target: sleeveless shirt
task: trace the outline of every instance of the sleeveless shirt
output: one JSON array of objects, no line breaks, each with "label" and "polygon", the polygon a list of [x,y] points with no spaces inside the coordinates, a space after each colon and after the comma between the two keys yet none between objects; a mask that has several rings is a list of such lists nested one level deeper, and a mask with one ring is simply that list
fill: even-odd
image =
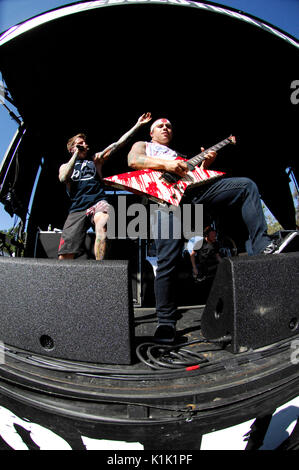
[{"label": "sleeveless shirt", "polygon": [[75,164],[73,173],[71,177],[70,187],[67,191],[71,200],[71,205],[69,211],[69,213],[81,211],[88,209],[99,201],[107,198],[105,194],[104,187],[98,174],[94,162],[87,160],[77,161]]},{"label": "sleeveless shirt", "polygon": [[152,142],[146,142],[146,155],[152,157],[159,157],[172,160],[178,156],[176,152],[168,147],[164,145]]}]

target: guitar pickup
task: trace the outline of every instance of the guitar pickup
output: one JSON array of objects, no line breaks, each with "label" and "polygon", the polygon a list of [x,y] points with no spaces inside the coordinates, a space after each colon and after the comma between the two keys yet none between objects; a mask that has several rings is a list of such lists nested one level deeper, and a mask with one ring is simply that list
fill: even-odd
[{"label": "guitar pickup", "polygon": [[191,171],[194,171],[195,170],[195,166],[192,164],[187,162],[188,169]]},{"label": "guitar pickup", "polygon": [[164,179],[166,182],[171,183],[177,183],[180,177],[178,175],[170,173],[171,172],[164,172],[160,177],[160,179]]}]

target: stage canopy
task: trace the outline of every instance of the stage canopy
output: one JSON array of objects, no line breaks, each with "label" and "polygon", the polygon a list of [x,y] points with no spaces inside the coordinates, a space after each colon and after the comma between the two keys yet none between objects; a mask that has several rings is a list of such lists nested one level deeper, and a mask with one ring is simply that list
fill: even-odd
[{"label": "stage canopy", "polygon": [[[87,133],[92,149],[99,150],[116,140],[133,125],[142,113],[150,111],[154,118],[167,117],[173,124],[175,136],[172,147],[190,157],[199,152],[201,146],[207,148],[233,133],[237,139],[237,145],[220,151],[214,169],[224,170],[232,175],[251,177],[258,184],[263,200],[286,229],[294,227],[295,211],[285,168],[291,167],[298,179],[298,106],[294,97],[294,84],[298,78],[298,41],[272,26],[238,11],[201,2],[183,1],[118,1],[81,2],[52,11],[31,19],[5,32],[0,38],[0,66],[4,81],[22,118],[26,131],[14,159],[3,165],[1,201],[13,186],[16,212],[23,217],[26,213],[37,171],[42,161],[42,170],[32,210],[36,225],[43,227],[50,221],[54,226],[61,227],[65,218],[68,204],[64,186],[58,182],[58,167],[67,160],[66,142],[69,137],[81,131]],[[105,176],[127,171],[128,146],[112,158],[105,168]],[[147,128],[136,135],[136,140],[149,139]]]}]

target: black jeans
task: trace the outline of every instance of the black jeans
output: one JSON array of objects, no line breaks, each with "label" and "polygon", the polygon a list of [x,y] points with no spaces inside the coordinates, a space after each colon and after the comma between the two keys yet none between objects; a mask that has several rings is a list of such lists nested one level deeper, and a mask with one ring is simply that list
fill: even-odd
[{"label": "black jeans", "polygon": [[[252,248],[252,254],[257,254],[262,252],[272,241],[267,234],[267,225],[265,219],[257,186],[253,181],[247,178],[227,178],[218,180],[207,187],[199,187],[192,199],[192,204],[203,204],[205,209],[215,212],[220,211],[224,208],[232,207],[238,205],[240,208],[243,220],[247,227]],[[156,310],[159,323],[170,324],[176,324],[176,277],[177,263],[182,252],[183,242],[182,238],[177,235],[173,236],[173,230],[175,233],[176,221],[176,215],[161,208],[155,214],[155,224],[157,224],[157,237],[155,238],[157,258],[157,268],[155,282]],[[163,224],[169,225],[169,235],[168,239],[162,231]]]}]

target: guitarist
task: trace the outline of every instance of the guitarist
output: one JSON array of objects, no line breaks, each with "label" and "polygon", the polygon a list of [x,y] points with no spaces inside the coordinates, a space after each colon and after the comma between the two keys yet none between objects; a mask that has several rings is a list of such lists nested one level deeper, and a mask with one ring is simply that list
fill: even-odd
[{"label": "guitarist", "polygon": [[[262,208],[258,189],[255,183],[250,179],[233,177],[220,179],[192,190],[192,196],[191,203],[196,204],[204,204],[209,211],[219,211],[223,208],[232,207],[238,205],[241,210],[242,217],[247,227],[252,247],[252,254],[266,253],[274,253],[276,249],[267,233],[267,226]],[[158,318],[158,325],[155,335],[156,342],[171,343],[175,340],[176,332],[176,308],[175,291],[176,267],[181,253],[183,241],[174,237],[165,240],[161,235],[155,240],[157,255],[157,268],[155,281],[156,310]],[[189,171],[186,162],[172,159],[178,155],[169,146],[173,136],[172,126],[168,119],[159,119],[152,124],[150,132],[151,142],[136,142],[132,147],[128,157],[129,166],[137,170],[144,169],[163,170],[177,174],[183,177]],[[174,228],[176,214],[168,211],[163,212],[162,206],[157,212],[156,223],[162,225],[166,217],[170,227]],[[205,169],[211,165],[217,156],[216,152],[210,152],[202,164]]]}]

